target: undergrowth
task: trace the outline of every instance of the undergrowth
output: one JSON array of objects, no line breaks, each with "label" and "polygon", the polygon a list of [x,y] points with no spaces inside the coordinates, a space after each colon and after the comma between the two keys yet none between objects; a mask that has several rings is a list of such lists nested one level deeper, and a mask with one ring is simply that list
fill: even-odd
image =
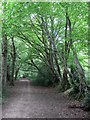
[{"label": "undergrowth", "polygon": [[2,102],[3,104],[5,100],[9,95],[8,87],[6,90],[6,88],[2,88]]}]

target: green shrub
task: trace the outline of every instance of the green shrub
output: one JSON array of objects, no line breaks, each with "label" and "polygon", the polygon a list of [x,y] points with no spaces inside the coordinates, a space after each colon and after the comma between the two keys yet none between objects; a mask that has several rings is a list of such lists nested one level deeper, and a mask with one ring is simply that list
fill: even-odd
[{"label": "green shrub", "polygon": [[[36,80],[34,80],[31,82],[35,85],[45,86],[49,86],[53,85],[53,80],[50,68],[48,68],[50,67],[44,64],[41,64],[43,65],[39,68],[40,70],[37,75]],[[56,74],[56,76],[56,82],[58,79]]]},{"label": "green shrub", "polygon": [[89,111],[90,111],[90,88],[88,88],[87,92],[86,90],[84,101],[83,99],[84,109],[82,110]]},{"label": "green shrub", "polygon": [[2,100],[3,104],[5,100],[9,95],[9,93],[8,88],[2,88]]},{"label": "green shrub", "polygon": [[50,70],[51,69],[47,66],[46,65],[42,65],[40,68],[40,72],[39,70],[36,80],[33,81],[35,85],[48,86],[52,84],[52,76]]}]

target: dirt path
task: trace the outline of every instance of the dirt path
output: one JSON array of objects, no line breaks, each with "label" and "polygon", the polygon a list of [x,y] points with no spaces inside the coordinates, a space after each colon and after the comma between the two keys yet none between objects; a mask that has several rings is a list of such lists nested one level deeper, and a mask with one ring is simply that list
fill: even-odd
[{"label": "dirt path", "polygon": [[10,88],[10,94],[9,99],[8,97],[2,107],[3,118],[77,118],[90,117],[87,112],[85,112],[79,109],[72,109],[68,108],[68,103],[69,105],[72,101],[70,100],[65,96],[60,93],[57,93],[53,88],[39,87],[35,86],[31,86],[28,80],[22,80],[18,82],[17,81],[15,86]]}]

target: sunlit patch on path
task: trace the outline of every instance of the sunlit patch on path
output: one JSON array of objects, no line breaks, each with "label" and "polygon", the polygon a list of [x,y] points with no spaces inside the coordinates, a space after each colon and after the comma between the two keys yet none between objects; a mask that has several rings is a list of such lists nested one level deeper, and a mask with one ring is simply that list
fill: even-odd
[{"label": "sunlit patch on path", "polygon": [[30,82],[30,80],[26,79],[21,79],[18,81],[23,82]]}]

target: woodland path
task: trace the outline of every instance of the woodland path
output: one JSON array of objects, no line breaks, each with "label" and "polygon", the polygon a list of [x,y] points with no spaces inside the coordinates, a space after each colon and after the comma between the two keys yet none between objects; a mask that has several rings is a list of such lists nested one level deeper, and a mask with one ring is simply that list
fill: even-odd
[{"label": "woodland path", "polygon": [[37,86],[32,86],[28,80],[23,79],[19,81],[18,81],[14,87],[10,87],[9,89],[10,93],[9,97],[7,98],[5,102],[2,106],[2,112],[3,118],[83,118],[90,117],[88,114],[88,112],[85,112],[80,109],[71,109],[67,107],[69,106],[67,105],[72,104],[70,103],[74,101],[69,99],[69,98],[62,94],[57,92],[54,88],[50,88]]}]

